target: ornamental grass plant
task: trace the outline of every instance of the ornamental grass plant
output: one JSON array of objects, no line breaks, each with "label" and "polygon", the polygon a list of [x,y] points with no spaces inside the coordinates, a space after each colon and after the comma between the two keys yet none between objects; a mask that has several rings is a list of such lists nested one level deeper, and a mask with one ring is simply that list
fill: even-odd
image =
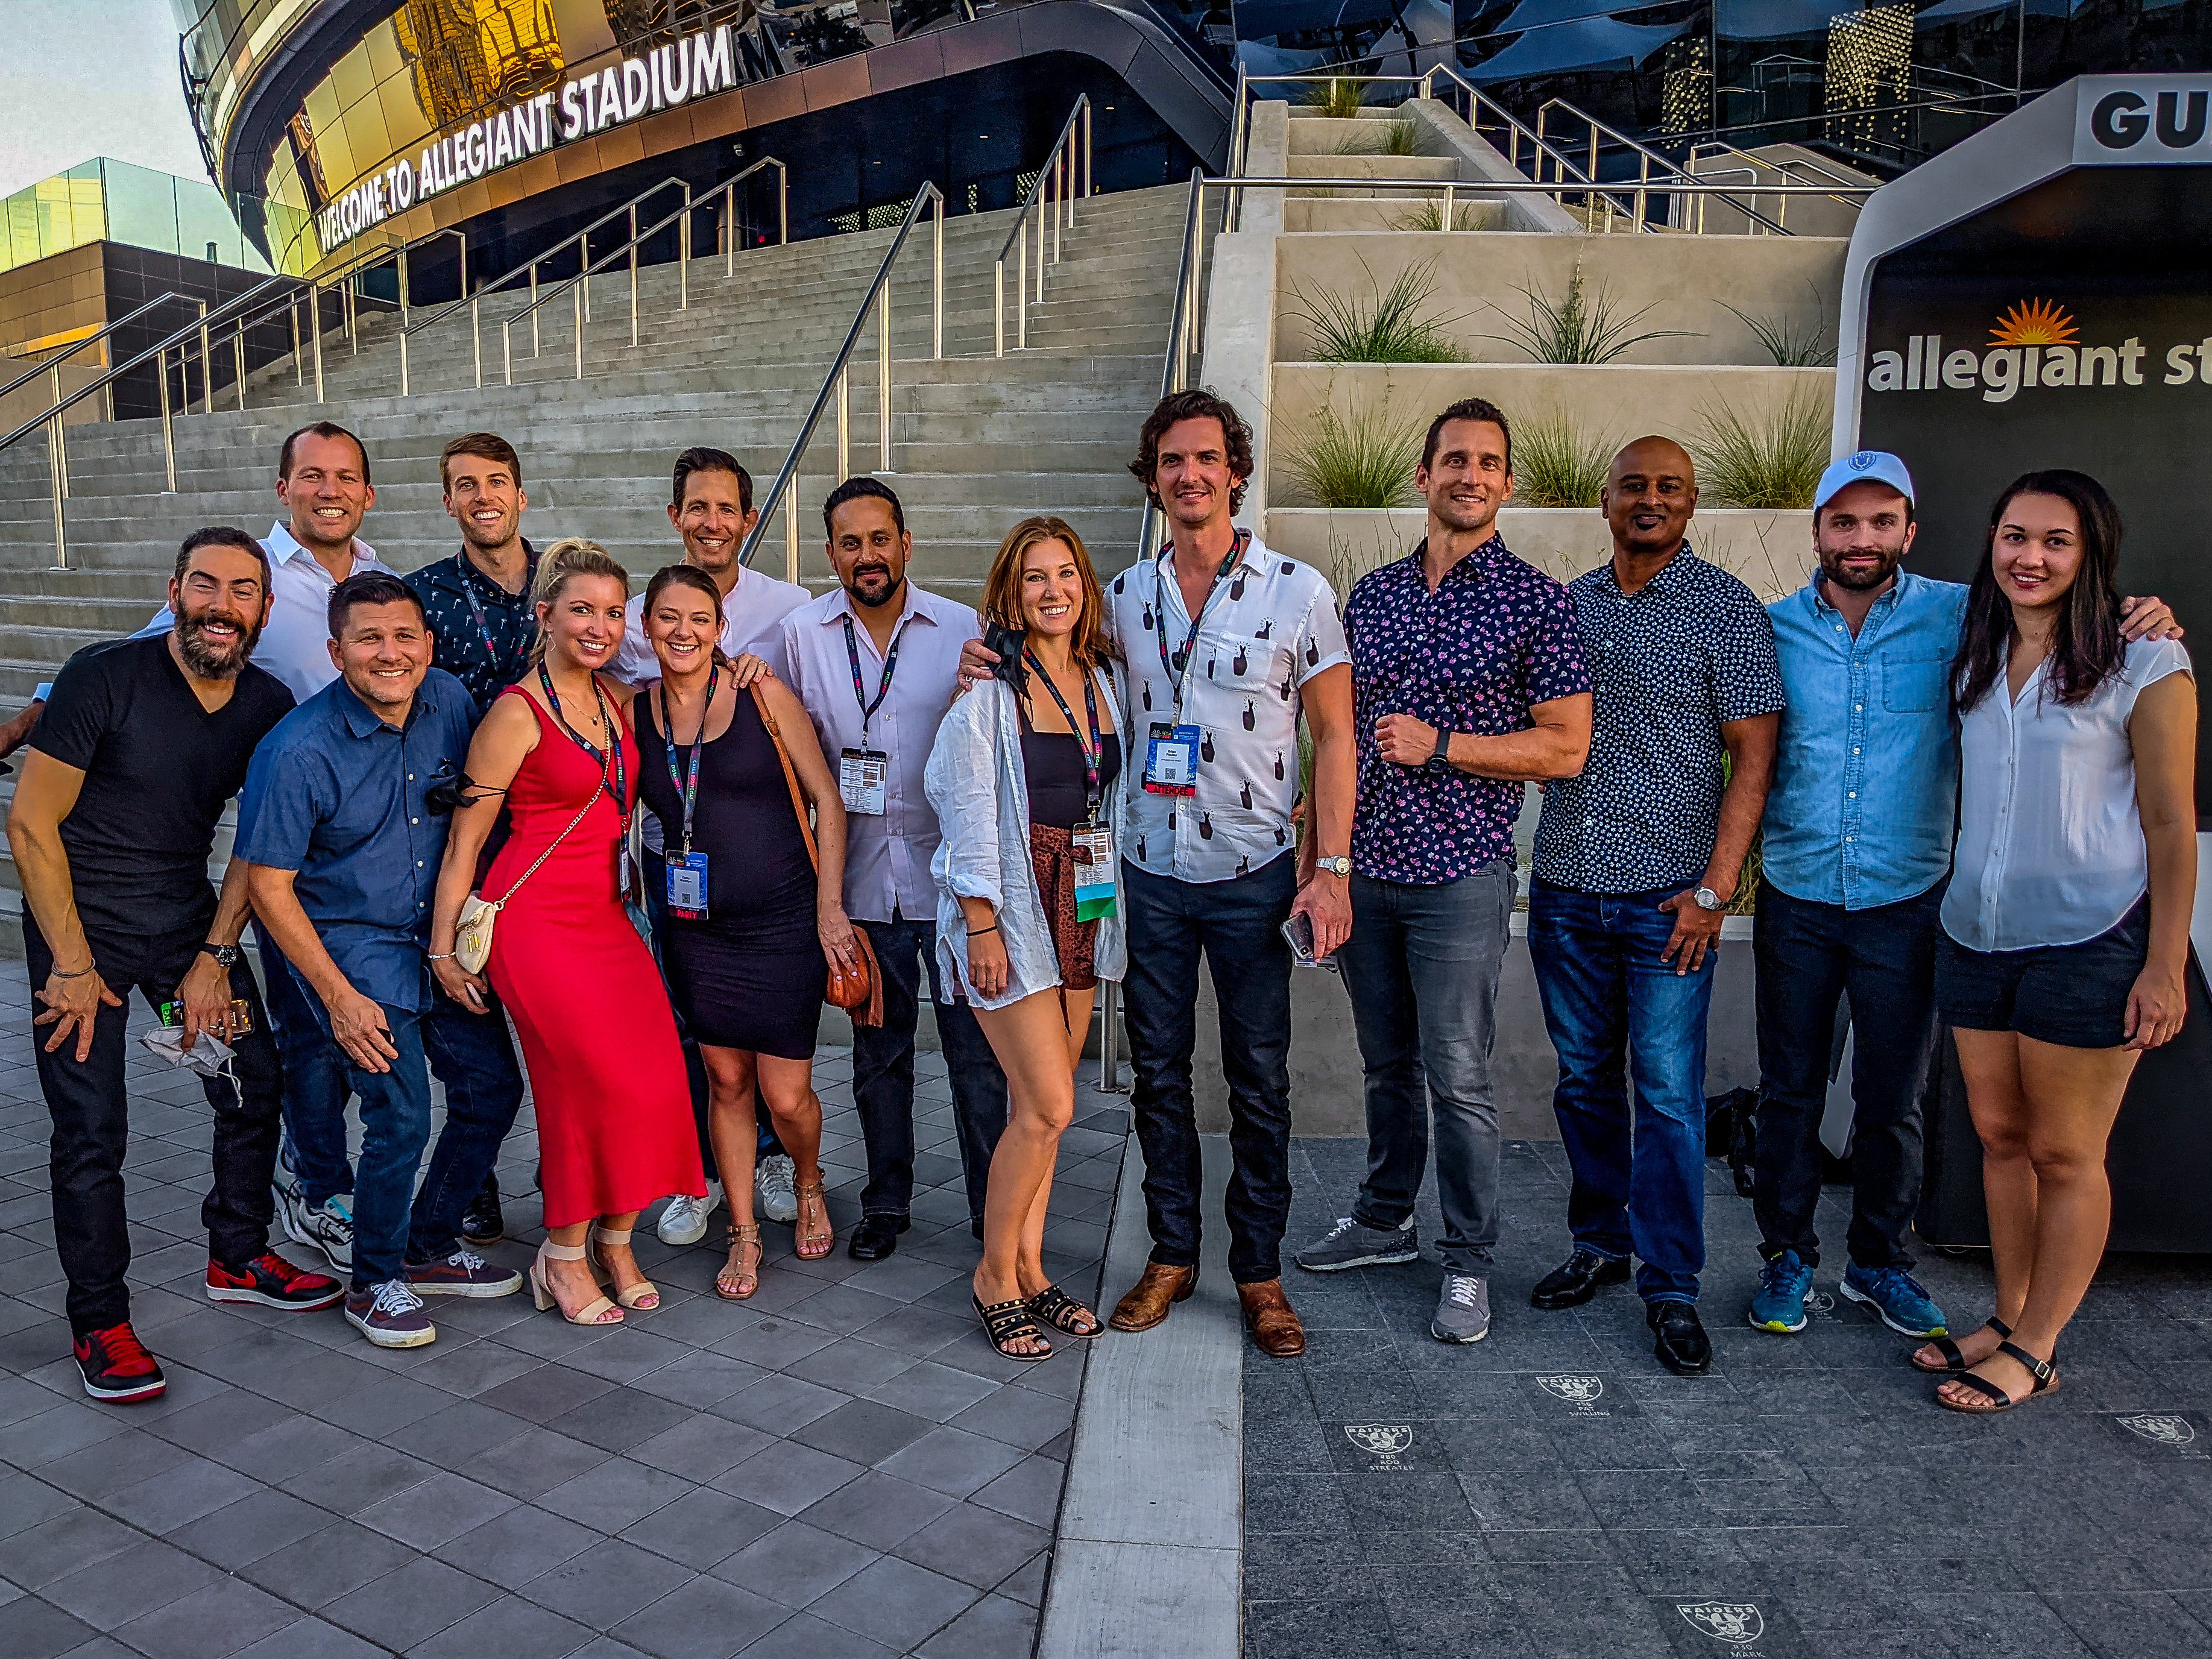
[{"label": "ornamental grass plant", "polygon": [[1440,314],[1431,305],[1438,287],[1434,260],[1425,259],[1410,264],[1386,289],[1366,266],[1369,292],[1364,295],[1308,290],[1294,280],[1290,314],[1304,321],[1311,333],[1313,361],[1334,363],[1447,363],[1464,361],[1465,355],[1446,331],[1462,318]]},{"label": "ornamental grass plant", "polygon": [[1285,470],[1301,489],[1322,507],[1378,510],[1409,504],[1417,499],[1412,482],[1425,427],[1394,417],[1385,402],[1355,406],[1347,413],[1340,413],[1334,402],[1324,400],[1305,425],[1289,437],[1284,453]]},{"label": "ornamental grass plant", "polygon": [[1736,507],[1808,510],[1830,452],[1831,411],[1826,403],[1800,388],[1778,404],[1748,413],[1727,406],[1706,406],[1698,411],[1703,430],[1687,444],[1697,466],[1701,498],[1711,504]]},{"label": "ornamental grass plant", "polygon": [[1823,322],[1816,320],[1808,326],[1784,318],[1753,316],[1725,301],[1717,302],[1748,327],[1777,368],[1834,368],[1838,351]]},{"label": "ornamental grass plant", "polygon": [[1637,328],[1656,307],[1654,303],[1629,313],[1619,310],[1604,283],[1588,284],[1577,261],[1562,293],[1555,296],[1530,284],[1516,287],[1528,309],[1525,319],[1493,305],[1504,319],[1505,333],[1482,336],[1518,347],[1538,363],[1570,365],[1612,363],[1639,343],[1668,337],[1687,337],[1689,331]]},{"label": "ornamental grass plant", "polygon": [[1334,77],[1327,81],[1315,83],[1307,90],[1306,100],[1309,107],[1319,115],[1337,119],[1352,119],[1359,116],[1369,82],[1362,78]]},{"label": "ornamental grass plant", "polygon": [[1521,423],[1514,435],[1515,503],[1525,507],[1585,508],[1597,507],[1617,445],[1610,432],[1585,432],[1557,406]]}]

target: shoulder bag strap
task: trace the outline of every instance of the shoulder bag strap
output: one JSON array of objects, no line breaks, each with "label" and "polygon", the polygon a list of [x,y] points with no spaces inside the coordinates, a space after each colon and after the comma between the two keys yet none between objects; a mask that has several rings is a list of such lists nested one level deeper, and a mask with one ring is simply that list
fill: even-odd
[{"label": "shoulder bag strap", "polygon": [[[609,769],[615,743],[620,742],[619,732],[611,734],[609,750],[602,758],[602,769],[599,780],[577,814],[547,846],[500,899],[490,902],[495,910],[502,908],[520,888],[551,855],[572,832],[579,827],[607,786]],[[528,693],[521,693],[527,700]]]},{"label": "shoulder bag strap", "polygon": [[818,855],[816,841],[805,797],[788,751],[778,726],[761,691],[758,681],[749,688],[762,723],[775,747],[811,865],[819,872]]}]

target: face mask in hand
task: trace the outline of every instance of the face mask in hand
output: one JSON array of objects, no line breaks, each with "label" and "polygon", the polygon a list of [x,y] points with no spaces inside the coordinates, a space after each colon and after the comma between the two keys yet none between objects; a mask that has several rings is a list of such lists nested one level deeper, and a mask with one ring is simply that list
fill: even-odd
[{"label": "face mask in hand", "polygon": [[184,1048],[184,1032],[180,1027],[159,1026],[144,1032],[141,1041],[149,1051],[173,1066],[192,1069],[208,1078],[226,1079],[235,1085],[237,1080],[231,1068],[233,1048],[209,1032],[201,1030],[191,1049]]}]

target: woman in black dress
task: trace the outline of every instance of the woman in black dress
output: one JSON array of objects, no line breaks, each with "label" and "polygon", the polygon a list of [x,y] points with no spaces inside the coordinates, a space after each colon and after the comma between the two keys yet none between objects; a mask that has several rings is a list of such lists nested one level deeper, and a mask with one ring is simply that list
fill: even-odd
[{"label": "woman in black dress", "polygon": [[[692,566],[676,565],[653,576],[643,603],[643,623],[664,678],[640,693],[637,722],[642,799],[661,821],[666,850],[669,925],[662,947],[672,996],[702,1051],[709,1079],[711,1139],[730,1202],[729,1260],[715,1281],[718,1295],[738,1301],[757,1291],[763,1249],[752,1207],[756,1089],[797,1168],[796,1254],[813,1260],[834,1246],[818,1161],[822,1111],[811,1073],[830,959],[857,966],[860,948],[842,903],[845,823],[841,799],[805,713],[788,689],[768,677],[741,695],[720,648],[721,598],[711,577]],[[821,872],[811,864],[781,762],[761,712],[763,702],[788,748],[793,768],[815,814]]]}]

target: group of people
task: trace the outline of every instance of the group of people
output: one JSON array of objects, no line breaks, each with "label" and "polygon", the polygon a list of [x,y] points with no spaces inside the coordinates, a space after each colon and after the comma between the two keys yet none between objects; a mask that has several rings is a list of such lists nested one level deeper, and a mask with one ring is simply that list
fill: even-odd
[{"label": "group of people", "polygon": [[[1816,1261],[1820,1121],[1838,997],[1858,1024],[1854,1212],[1842,1291],[1909,1335],[1954,1409],[2001,1410],[2039,1390],[2105,1238],[2102,1148],[2136,1059],[2179,1029],[2193,878],[2194,680],[2165,607],[2118,598],[2118,514],[2083,474],[2032,472],[2002,493],[1971,588],[1911,574],[1913,484],[1897,457],[1863,452],[1828,469],[1813,514],[1814,578],[1771,607],[1689,548],[1695,468],[1674,442],[1642,438],[1614,458],[1603,497],[1612,559],[1564,586],[1512,556],[1494,524],[1514,484],[1508,416],[1477,398],[1437,416],[1416,471],[1428,533],[1348,595],[1236,522],[1253,463],[1249,428],[1218,395],[1168,396],[1144,422],[1132,470],[1169,526],[1166,544],[1103,584],[1079,535],[1056,517],[1012,528],[973,609],[916,586],[902,504],[874,477],[842,482],[823,508],[832,588],[818,597],[739,563],[757,514],[745,469],[710,447],[677,459],[668,514],[684,554],[644,584],[592,541],[527,542],[520,457],[493,434],[456,438],[441,461],[460,551],[402,580],[358,536],[374,498],[365,446],[326,422],[285,441],[270,537],[205,529],[179,550],[167,611],[137,636],[78,652],[29,720],[29,753],[10,816],[53,1134],[53,1202],[78,1364],[95,1398],[150,1398],[163,1379],[128,1321],[124,997],[134,986],[161,1012],[155,1050],[202,1072],[216,1117],[208,1295],[343,1315],[380,1346],[433,1341],[429,1298],[520,1291],[574,1324],[613,1325],[659,1304],[630,1244],[650,1205],[669,1243],[696,1243],[726,1206],[718,1296],[748,1300],[769,1270],[762,1220],[790,1221],[799,1257],[832,1250],[812,1064],[824,1001],[848,1008],[867,1176],[848,1253],[880,1260],[910,1224],[915,1035],[925,980],[947,1067],[978,1259],[973,1306],[997,1352],[1015,1361],[1164,1322],[1198,1277],[1202,1170],[1192,1081],[1200,957],[1212,978],[1230,1116],[1229,1266],[1255,1346],[1279,1357],[1305,1347],[1279,1269],[1289,1206],[1291,984],[1297,963],[1340,967],[1365,1074],[1369,1170],[1349,1212],[1295,1256],[1311,1272],[1412,1261],[1433,1114],[1443,1269],[1431,1334],[1463,1343],[1488,1334],[1499,1144],[1488,1064],[1516,885],[1513,831],[1528,783],[1541,787],[1527,935],[1559,1071],[1572,1252],[1531,1297],[1556,1310],[1635,1276],[1662,1364],[1701,1372],[1705,1031],[1722,927],[1763,830],[1758,902],[1759,1328],[1801,1331]],[[1105,1319],[1047,1276],[1042,1249],[1056,1154],[1100,981],[1122,988],[1152,1258]],[[1986,1155],[1996,1306],[1962,1342],[1911,1272],[1923,1085],[1942,1024],[1953,1027]],[[530,1078],[546,1237],[526,1276],[478,1253],[504,1233],[494,1167]],[[205,876],[217,818],[238,794],[237,844],[219,893]],[[342,1277],[301,1270],[268,1245],[277,1219]],[[260,935],[266,1004],[240,952],[249,915]],[[433,1075],[447,1115],[431,1149]]]}]

